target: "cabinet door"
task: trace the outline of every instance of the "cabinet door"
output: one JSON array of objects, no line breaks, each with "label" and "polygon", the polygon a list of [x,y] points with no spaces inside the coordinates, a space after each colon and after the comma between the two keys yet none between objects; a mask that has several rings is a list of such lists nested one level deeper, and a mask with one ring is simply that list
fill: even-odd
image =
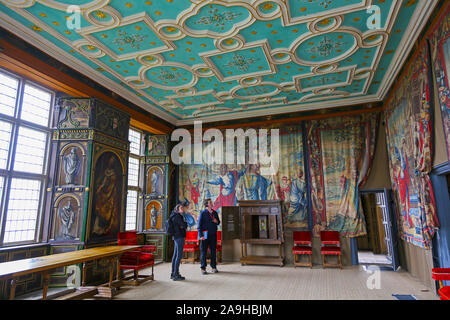
[{"label": "cabinet door", "polygon": [[241,225],[239,217],[239,207],[222,207],[222,239],[226,240],[241,239]]}]

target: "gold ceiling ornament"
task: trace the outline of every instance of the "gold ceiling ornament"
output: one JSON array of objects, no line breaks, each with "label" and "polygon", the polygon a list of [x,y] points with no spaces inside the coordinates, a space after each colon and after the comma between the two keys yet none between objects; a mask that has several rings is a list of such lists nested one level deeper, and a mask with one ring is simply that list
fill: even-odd
[{"label": "gold ceiling ornament", "polygon": [[226,52],[242,49],[244,47],[245,43],[245,39],[240,35],[236,35],[231,37],[225,38],[214,39],[214,44],[217,49],[221,51]]},{"label": "gold ceiling ornament", "polygon": [[309,23],[308,24],[308,29],[313,33],[320,33],[331,32],[341,27],[342,24],[344,20],[344,18],[341,14],[336,16],[332,16],[320,17],[316,19]]},{"label": "gold ceiling ornament", "polygon": [[289,26],[298,24],[303,23],[311,22],[311,21],[323,19],[323,17],[328,15],[332,15],[337,16],[367,9],[368,7],[372,5],[373,0],[361,0],[360,4],[354,4],[346,6],[339,7],[334,9],[325,10],[326,14],[324,15],[323,11],[315,13],[310,13],[306,10],[307,8],[305,7],[301,15],[296,17],[293,13],[288,1],[287,0],[284,7],[283,5],[282,16],[283,26]]},{"label": "gold ceiling ornament", "polygon": [[312,73],[315,74],[328,73],[334,71],[338,68],[339,64],[340,63],[333,63],[331,64],[325,64],[319,65],[312,67]]},{"label": "gold ceiling ornament", "polygon": [[176,89],[175,92],[177,97],[193,96],[197,93],[197,89],[194,87],[190,87],[192,88],[188,88]]},{"label": "gold ceiling ornament", "polygon": [[262,82],[262,78],[261,76],[258,76],[254,77],[243,77],[238,80],[239,84],[243,87],[252,86],[260,84]]},{"label": "gold ceiling ornament", "polygon": [[140,54],[140,55],[136,57],[136,61],[142,65],[145,66],[154,67],[160,65],[162,65],[165,61],[165,60],[162,55],[158,54]]},{"label": "gold ceiling ornament", "polygon": [[[120,12],[109,6],[105,6],[100,8],[95,7],[87,9],[82,11],[83,17],[93,26],[100,28],[106,28],[108,29],[120,26],[122,19]],[[100,17],[107,17],[108,15],[112,18],[107,21]]]},{"label": "gold ceiling ornament", "polygon": [[271,51],[270,56],[272,63],[277,64],[285,64],[291,62],[293,59],[293,52],[288,49],[284,48],[278,48]]},{"label": "gold ceiling ornament", "polygon": [[210,67],[208,65],[204,64],[199,64],[192,66],[192,72],[196,74],[197,76],[202,77],[209,77],[214,76],[214,74]]},{"label": "gold ceiling ornament", "polygon": [[83,39],[81,39],[73,42],[73,46],[77,51],[85,56],[95,59],[97,59],[105,56],[105,52],[103,51],[95,45],[90,42]]}]

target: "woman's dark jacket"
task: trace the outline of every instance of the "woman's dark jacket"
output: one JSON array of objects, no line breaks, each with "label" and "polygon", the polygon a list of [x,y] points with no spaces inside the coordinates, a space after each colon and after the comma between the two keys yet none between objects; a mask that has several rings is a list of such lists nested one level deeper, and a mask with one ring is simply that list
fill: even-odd
[{"label": "woman's dark jacket", "polygon": [[173,211],[172,210],[170,217],[168,217],[172,220],[174,229],[173,239],[184,238],[186,237],[187,222],[185,221],[183,217],[179,212]]}]

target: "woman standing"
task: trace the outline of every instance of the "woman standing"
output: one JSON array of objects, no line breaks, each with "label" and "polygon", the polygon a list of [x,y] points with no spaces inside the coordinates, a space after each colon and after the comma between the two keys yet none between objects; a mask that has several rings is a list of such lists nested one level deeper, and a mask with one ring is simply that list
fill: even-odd
[{"label": "woman standing", "polygon": [[185,241],[187,225],[186,221],[184,219],[183,215],[185,208],[183,204],[178,204],[172,212],[169,219],[173,225],[173,234],[172,238],[174,241],[174,250],[172,260],[172,266],[171,279],[175,281],[182,280],[186,279],[180,275],[179,270],[180,263],[183,255],[183,249]]}]

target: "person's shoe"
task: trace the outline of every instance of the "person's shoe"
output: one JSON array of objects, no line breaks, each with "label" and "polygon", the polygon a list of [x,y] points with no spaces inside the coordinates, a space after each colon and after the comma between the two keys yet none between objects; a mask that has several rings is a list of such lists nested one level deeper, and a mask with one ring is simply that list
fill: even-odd
[{"label": "person's shoe", "polygon": [[175,275],[172,280],[174,281],[185,280],[185,278],[180,276],[181,275]]},{"label": "person's shoe", "polygon": [[217,268],[213,268],[212,271],[212,273],[218,273],[219,271],[218,272]]},{"label": "person's shoe", "polygon": [[185,280],[185,277],[184,277],[180,274],[178,272],[177,277],[181,280]]},{"label": "person's shoe", "polygon": [[203,275],[207,275],[207,273],[206,269],[201,269],[201,271]]},{"label": "person's shoe", "polygon": [[173,279],[175,277],[173,276],[175,275],[171,274],[170,279]]}]

